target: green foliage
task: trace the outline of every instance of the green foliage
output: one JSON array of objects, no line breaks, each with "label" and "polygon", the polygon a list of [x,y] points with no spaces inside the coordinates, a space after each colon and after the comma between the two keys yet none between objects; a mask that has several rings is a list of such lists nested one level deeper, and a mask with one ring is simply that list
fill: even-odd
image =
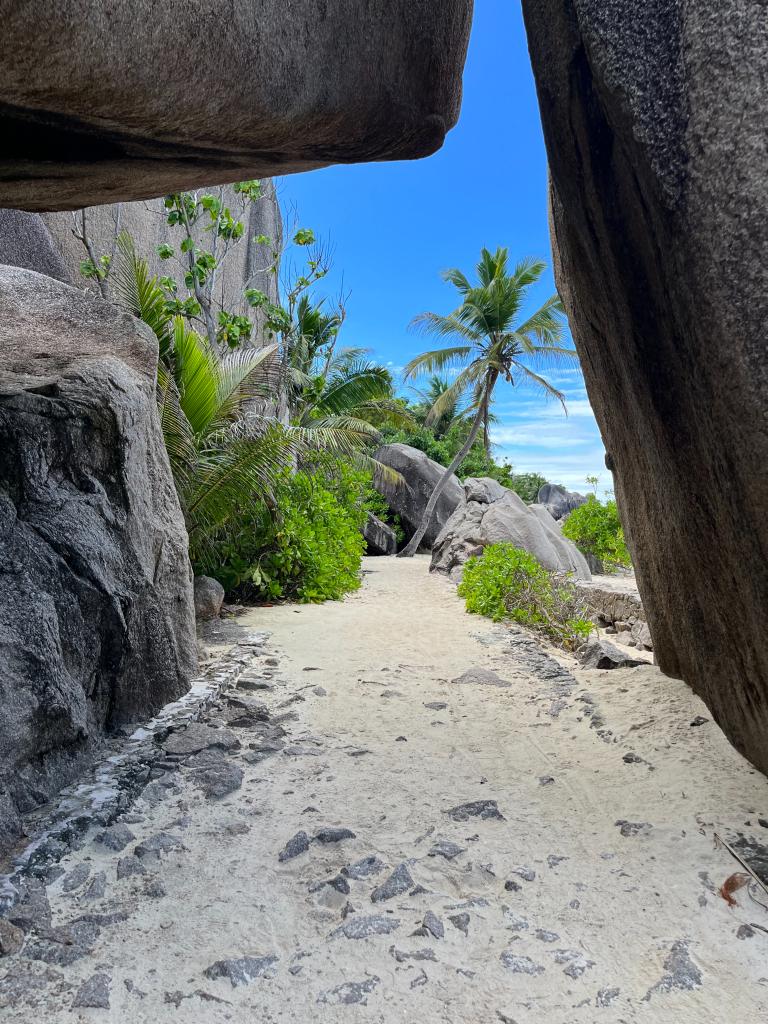
[{"label": "green foliage", "polygon": [[574,649],[586,640],[593,627],[578,599],[573,585],[563,576],[546,571],[531,554],[508,543],[486,546],[482,556],[472,558],[466,563],[457,594],[464,598],[468,612],[487,616],[495,621],[510,620],[539,632],[566,649]]},{"label": "green foliage", "polygon": [[201,550],[191,547],[194,570],[218,577],[230,594],[242,600],[259,601],[292,600],[315,602],[339,598],[360,586],[360,567],[365,545],[361,531],[367,515],[371,477],[325,457],[317,464],[295,473],[283,472],[273,497],[273,508],[262,502],[251,506]]},{"label": "green foliage", "polygon": [[611,572],[631,566],[631,557],[627,548],[615,500],[609,500],[603,504],[592,494],[585,504],[573,510],[565,519],[562,526],[563,535],[572,540],[583,553],[592,556],[602,562],[605,570]]}]

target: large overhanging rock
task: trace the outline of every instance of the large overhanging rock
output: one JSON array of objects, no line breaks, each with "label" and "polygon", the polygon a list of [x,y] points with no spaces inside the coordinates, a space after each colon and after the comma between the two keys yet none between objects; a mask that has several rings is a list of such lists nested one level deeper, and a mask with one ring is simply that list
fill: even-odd
[{"label": "large overhanging rock", "polygon": [[351,0],[317,0],[291,5],[275,0],[217,6],[202,0],[155,2],[123,0],[88,5],[79,0],[29,0],[4,10],[0,47],[3,72],[0,114],[0,206],[33,210],[68,209],[125,199],[138,199],[187,188],[305,170],[329,164],[424,157],[438,148],[457,118],[473,0],[391,0],[374,4]]},{"label": "large overhanging rock", "polygon": [[[375,453],[376,460],[396,471],[402,479],[396,483],[383,478],[377,482],[377,486],[391,508],[399,517],[407,539],[413,536],[419,526],[427,504],[437,484],[445,471],[444,467],[429,458],[424,452],[405,444],[397,443],[382,446]],[[463,487],[456,476],[452,476],[440,496],[422,542],[424,548],[431,548],[445,524],[464,497]]]},{"label": "large overhanging rock", "polygon": [[448,574],[456,581],[460,580],[464,564],[470,557],[481,554],[486,546],[499,543],[510,543],[532,554],[549,571],[571,573],[576,580],[587,580],[591,578],[585,559],[572,543],[563,536],[557,523],[543,505],[527,506],[517,494],[490,478],[470,478],[464,482],[464,497],[439,534],[434,545],[430,570]]},{"label": "large overhanging rock", "polygon": [[589,395],[605,442],[658,662],[664,673],[683,678],[701,695],[732,742],[760,768],[768,772],[768,427],[765,414],[768,394],[768,126],[765,90],[768,68],[765,5],[747,0],[645,4],[619,0],[524,0],[524,9],[551,170],[554,242],[558,281],[582,363]]},{"label": "large overhanging rock", "polygon": [[6,850],[19,832],[19,815],[34,808],[74,775],[107,729],[143,718],[184,692],[195,667],[196,650],[192,590],[186,534],[161,435],[155,402],[156,340],[148,328],[107,304],[32,271],[0,266],[0,708],[0,851]]}]

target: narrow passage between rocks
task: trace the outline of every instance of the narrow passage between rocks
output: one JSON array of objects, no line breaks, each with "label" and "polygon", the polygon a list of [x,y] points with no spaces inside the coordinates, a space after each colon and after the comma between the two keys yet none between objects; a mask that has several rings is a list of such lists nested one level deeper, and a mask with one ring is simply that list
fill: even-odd
[{"label": "narrow passage between rocks", "polygon": [[0,960],[0,1003],[5,1021],[247,1022],[345,1021],[552,1024],[640,1021],[701,1024],[764,1020],[768,1011],[768,914],[744,895],[731,909],[716,890],[739,865],[713,843],[714,831],[731,838],[768,832],[768,785],[728,744],[693,693],[651,666],[605,672],[585,671],[525,633],[465,614],[454,588],[419,559],[366,559],[363,589],[341,603],[252,609],[237,620],[238,635],[270,634],[249,648],[240,677],[193,724],[162,736],[150,782],[127,812],[38,879],[28,877],[8,935],[26,934],[23,950]]}]

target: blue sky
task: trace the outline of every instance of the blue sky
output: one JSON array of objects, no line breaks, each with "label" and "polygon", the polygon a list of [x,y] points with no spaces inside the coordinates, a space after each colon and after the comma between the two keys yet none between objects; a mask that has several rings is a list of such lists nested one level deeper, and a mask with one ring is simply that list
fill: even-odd
[{"label": "blue sky", "polygon": [[[432,343],[408,331],[409,320],[423,310],[447,313],[456,306],[455,291],[440,279],[440,270],[453,265],[471,273],[483,246],[508,245],[512,260],[531,255],[551,260],[546,205],[546,159],[519,4],[503,0],[478,0],[464,83],[464,100],[460,121],[438,153],[423,161],[341,166],[283,178],[277,184],[287,221],[310,227],[332,247],[334,267],[322,290],[333,300],[341,291],[348,295],[345,344],[369,348],[377,359],[395,370]],[[586,475],[599,475],[602,487],[611,483],[603,462],[603,447],[578,368],[547,372],[547,377],[567,394],[568,418],[557,403],[547,402],[534,391],[506,385],[498,389],[494,410],[500,420],[492,433],[496,457],[509,459],[518,472],[539,471],[550,480],[583,490]],[[537,305],[555,290],[549,270],[530,297]]]}]

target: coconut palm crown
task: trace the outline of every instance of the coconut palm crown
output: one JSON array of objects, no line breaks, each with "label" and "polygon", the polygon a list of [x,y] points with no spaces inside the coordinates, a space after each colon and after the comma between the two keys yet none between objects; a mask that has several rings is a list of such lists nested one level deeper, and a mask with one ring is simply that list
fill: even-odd
[{"label": "coconut palm crown", "polygon": [[566,413],[565,396],[537,371],[548,364],[577,362],[576,352],[563,344],[566,323],[560,298],[555,294],[530,316],[522,315],[528,290],[538,280],[545,269],[544,261],[528,259],[521,261],[510,272],[508,248],[500,247],[493,253],[483,247],[477,269],[477,283],[473,284],[459,269],[446,270],[442,275],[461,295],[461,304],[448,316],[426,311],[413,319],[412,326],[426,334],[452,339],[455,344],[423,353],[410,361],[403,371],[405,380],[421,375],[458,371],[450,386],[441,393],[432,406],[427,420],[438,420],[465,395],[471,395],[472,424],[464,443],[438,482],[427,504],[420,526],[400,555],[409,557],[417,551],[445,485],[467,455],[482,429],[486,446],[489,447],[489,427],[494,390],[500,378],[511,385],[531,385],[545,396],[560,401]]}]

